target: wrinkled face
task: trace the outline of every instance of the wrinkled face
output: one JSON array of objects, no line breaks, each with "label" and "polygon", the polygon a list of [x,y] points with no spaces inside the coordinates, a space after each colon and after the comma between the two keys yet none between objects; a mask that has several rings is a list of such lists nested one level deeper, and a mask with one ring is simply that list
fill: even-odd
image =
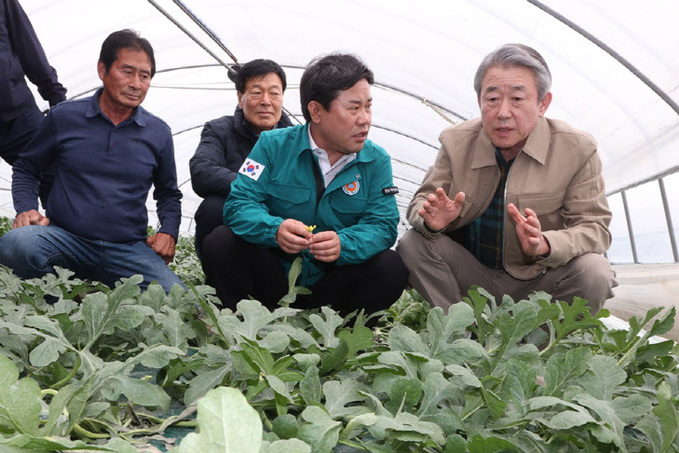
[{"label": "wrinkled face", "polygon": [[539,118],[543,116],[551,101],[551,93],[547,93],[543,99],[539,101],[535,78],[531,70],[522,66],[512,66],[508,67],[496,66],[488,69],[482,81],[481,94],[479,102],[483,127],[494,145],[498,147],[506,158],[515,156],[524,146],[528,137],[537,124]]},{"label": "wrinkled face", "polygon": [[249,79],[246,84],[244,93],[238,92],[238,99],[239,107],[243,110],[245,118],[253,127],[258,134],[264,130],[272,129],[280,120],[282,112],[283,96],[282,82],[280,78],[277,74],[272,72],[265,75]]},{"label": "wrinkled face", "polygon": [[123,48],[118,50],[116,59],[107,72],[103,62],[98,62],[98,74],[103,83],[104,89],[102,95],[102,100],[106,105],[119,110],[134,109],[142,103],[150,86],[151,80],[151,61],[147,54],[143,51],[130,48]]},{"label": "wrinkled face", "polygon": [[361,79],[352,87],[339,93],[338,97],[332,101],[327,111],[316,101],[309,102],[309,110],[313,124],[312,135],[318,146],[326,151],[329,155],[334,153],[345,154],[357,153],[362,149],[367,138],[371,123],[371,111],[372,101],[370,85],[366,79]]}]

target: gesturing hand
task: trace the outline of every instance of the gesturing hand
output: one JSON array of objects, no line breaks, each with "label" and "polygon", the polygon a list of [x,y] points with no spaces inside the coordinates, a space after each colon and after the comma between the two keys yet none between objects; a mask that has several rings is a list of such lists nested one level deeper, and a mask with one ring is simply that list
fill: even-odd
[{"label": "gesturing hand", "polygon": [[302,222],[292,219],[287,219],[281,223],[275,235],[275,238],[280,248],[285,252],[289,254],[296,254],[309,247],[309,243],[312,236],[312,233],[307,230],[307,226]]},{"label": "gesturing hand", "polygon": [[441,230],[457,218],[461,211],[465,198],[465,194],[459,191],[451,201],[442,188],[438,188],[434,194],[427,195],[427,199],[418,213],[424,220],[429,229],[436,231]]},{"label": "gesturing hand", "polygon": [[548,255],[550,251],[549,244],[542,234],[539,220],[536,214],[532,209],[526,208],[525,211],[526,217],[522,215],[514,204],[511,203],[507,205],[507,212],[514,221],[517,234],[523,250],[525,254],[532,257]]}]

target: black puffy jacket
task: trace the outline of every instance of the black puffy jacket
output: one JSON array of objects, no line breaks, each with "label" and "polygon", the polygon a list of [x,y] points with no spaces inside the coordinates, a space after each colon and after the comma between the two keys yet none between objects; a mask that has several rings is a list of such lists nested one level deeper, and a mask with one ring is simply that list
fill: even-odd
[{"label": "black puffy jacket", "polygon": [[[213,195],[229,196],[231,183],[236,179],[239,169],[247,156],[254,146],[258,138],[245,124],[244,114],[241,108],[237,107],[234,115],[221,117],[207,122],[202,130],[200,142],[194,155],[189,162],[192,186],[195,193],[203,198]],[[276,127],[280,128],[287,127],[292,125],[288,117],[283,113]]]}]

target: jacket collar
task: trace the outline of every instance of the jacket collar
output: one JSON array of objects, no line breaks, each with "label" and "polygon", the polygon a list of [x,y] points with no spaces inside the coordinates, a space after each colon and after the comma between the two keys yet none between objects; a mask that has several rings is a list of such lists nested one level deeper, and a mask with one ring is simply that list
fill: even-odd
[{"label": "jacket collar", "polygon": [[[543,165],[546,161],[551,136],[549,125],[545,117],[540,117],[535,127],[529,136],[527,141],[524,147],[519,154],[523,153]],[[486,133],[478,119],[481,129],[476,141],[474,143],[472,168],[480,168],[490,166],[496,166],[497,162],[495,152],[495,147]]]},{"label": "jacket collar", "polygon": [[[103,117],[108,119],[101,109],[98,102],[99,98],[103,91],[103,87],[100,87],[90,99],[90,103],[85,115],[87,118],[91,118],[100,115]],[[127,124],[133,121],[142,127],[146,127],[146,121],[142,113],[144,109],[140,106],[139,106],[133,110],[131,117],[119,124],[122,125]]]},{"label": "jacket collar", "polygon": [[[254,141],[258,140],[258,135],[254,131],[250,123],[245,119],[243,110],[238,106],[236,106],[233,117],[234,117],[234,127],[238,133]],[[284,111],[281,116],[281,117],[275,128],[277,129],[292,126],[292,123]]]},{"label": "jacket collar", "polygon": [[[363,148],[356,155],[356,159],[346,165],[350,166],[357,162],[368,162],[372,161],[376,159],[376,154],[373,148],[371,140],[366,140]],[[312,151],[310,146],[309,139],[309,123],[307,123],[303,126],[304,130],[301,137],[300,146],[297,151],[298,155],[300,155],[307,150]]]}]

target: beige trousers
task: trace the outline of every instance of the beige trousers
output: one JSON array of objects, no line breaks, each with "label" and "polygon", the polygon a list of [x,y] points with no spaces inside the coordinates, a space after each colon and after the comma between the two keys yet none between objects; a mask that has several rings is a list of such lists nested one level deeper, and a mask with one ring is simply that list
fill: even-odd
[{"label": "beige trousers", "polygon": [[606,300],[613,296],[612,288],[616,286],[615,274],[606,258],[602,255],[590,253],[574,258],[564,266],[548,269],[532,280],[518,280],[503,270],[489,269],[478,261],[465,247],[444,235],[439,235],[430,241],[413,229],[409,229],[398,243],[397,250],[410,273],[409,282],[420,294],[434,306],[438,306],[447,311],[449,306],[462,300],[462,296],[473,286],[478,286],[488,291],[500,302],[503,295],[507,294],[517,301],[527,297],[532,291],[544,291],[552,295],[553,300],[560,300],[572,303],[574,295],[587,300],[593,313],[599,312]]}]

